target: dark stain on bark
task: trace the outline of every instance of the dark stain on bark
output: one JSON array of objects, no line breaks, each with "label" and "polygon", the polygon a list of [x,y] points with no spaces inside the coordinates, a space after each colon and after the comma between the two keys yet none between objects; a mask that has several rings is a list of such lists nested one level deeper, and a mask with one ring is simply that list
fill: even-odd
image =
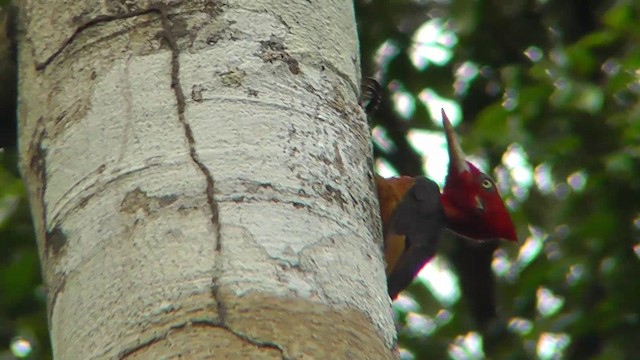
[{"label": "dark stain on bark", "polygon": [[45,238],[45,244],[46,252],[47,256],[52,256],[56,259],[65,248],[67,243],[67,236],[64,232],[60,226],[56,226],[55,228],[47,232]]}]

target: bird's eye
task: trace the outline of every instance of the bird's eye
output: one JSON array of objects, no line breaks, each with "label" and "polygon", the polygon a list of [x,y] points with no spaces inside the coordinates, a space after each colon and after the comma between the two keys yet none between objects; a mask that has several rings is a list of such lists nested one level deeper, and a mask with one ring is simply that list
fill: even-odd
[{"label": "bird's eye", "polygon": [[483,188],[488,190],[492,188],[493,187],[493,183],[488,179],[483,179],[481,184]]}]

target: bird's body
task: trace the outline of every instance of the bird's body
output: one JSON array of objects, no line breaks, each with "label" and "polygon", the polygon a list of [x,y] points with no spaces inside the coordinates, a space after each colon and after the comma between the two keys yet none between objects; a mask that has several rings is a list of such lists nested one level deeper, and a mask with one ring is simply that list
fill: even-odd
[{"label": "bird's body", "polygon": [[450,122],[442,111],[443,123],[447,140],[450,160],[447,178],[442,194],[434,182],[424,177],[411,177],[405,176],[386,179],[376,175],[376,181],[384,239],[387,269],[388,291],[391,298],[395,298],[400,291],[407,287],[418,272],[435,254],[437,244],[445,228],[464,237],[475,240],[486,240],[500,238],[512,241],[517,241],[515,230],[508,213],[492,179],[466,160]]},{"label": "bird's body", "polygon": [[381,207],[381,214],[385,243],[385,259],[387,266],[387,276],[388,292],[391,298],[395,298],[399,292],[408,286],[420,270],[435,254],[437,244],[445,228],[446,223],[439,189],[436,183],[425,177],[400,177],[387,179],[377,176],[378,196]]}]

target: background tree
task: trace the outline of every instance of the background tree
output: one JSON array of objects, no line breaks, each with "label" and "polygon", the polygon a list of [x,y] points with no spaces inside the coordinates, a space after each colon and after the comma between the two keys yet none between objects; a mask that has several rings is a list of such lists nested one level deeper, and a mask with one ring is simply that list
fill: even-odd
[{"label": "background tree", "polygon": [[[463,119],[458,128],[466,151],[495,175],[512,207],[522,241],[518,246],[489,244],[476,248],[452,236],[442,242],[441,256],[427,270],[428,279],[452,276],[451,287],[442,292],[437,283],[416,282],[396,305],[404,358],[479,358],[481,353],[495,359],[519,358],[634,359],[640,339],[639,275],[640,231],[640,147],[640,75],[640,5],[635,1],[556,0],[534,1],[453,0],[449,1],[362,0],[356,2],[364,74],[378,74],[388,94],[374,119],[375,154],[383,165],[402,174],[415,175],[423,172],[425,159],[429,175],[437,179],[445,167],[440,161],[437,114],[443,105],[455,120]],[[0,227],[3,245],[0,263],[1,278],[0,317],[2,348],[18,335],[26,338],[39,349],[47,349],[39,287],[37,265],[20,183],[5,169],[0,177],[3,217]]]}]

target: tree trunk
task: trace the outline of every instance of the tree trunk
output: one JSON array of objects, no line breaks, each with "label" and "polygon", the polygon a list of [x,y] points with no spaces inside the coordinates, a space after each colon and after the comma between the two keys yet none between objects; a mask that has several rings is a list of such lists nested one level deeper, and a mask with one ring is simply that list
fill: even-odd
[{"label": "tree trunk", "polygon": [[377,206],[373,191],[368,126],[356,102],[359,62],[352,1],[344,0],[184,1],[166,7],[126,1],[29,1],[21,2],[19,45],[20,66],[19,137],[22,171],[29,190],[47,292],[50,328],[54,355],[57,359],[207,357],[226,359],[271,358],[364,359],[394,358],[393,327],[379,242]]}]

